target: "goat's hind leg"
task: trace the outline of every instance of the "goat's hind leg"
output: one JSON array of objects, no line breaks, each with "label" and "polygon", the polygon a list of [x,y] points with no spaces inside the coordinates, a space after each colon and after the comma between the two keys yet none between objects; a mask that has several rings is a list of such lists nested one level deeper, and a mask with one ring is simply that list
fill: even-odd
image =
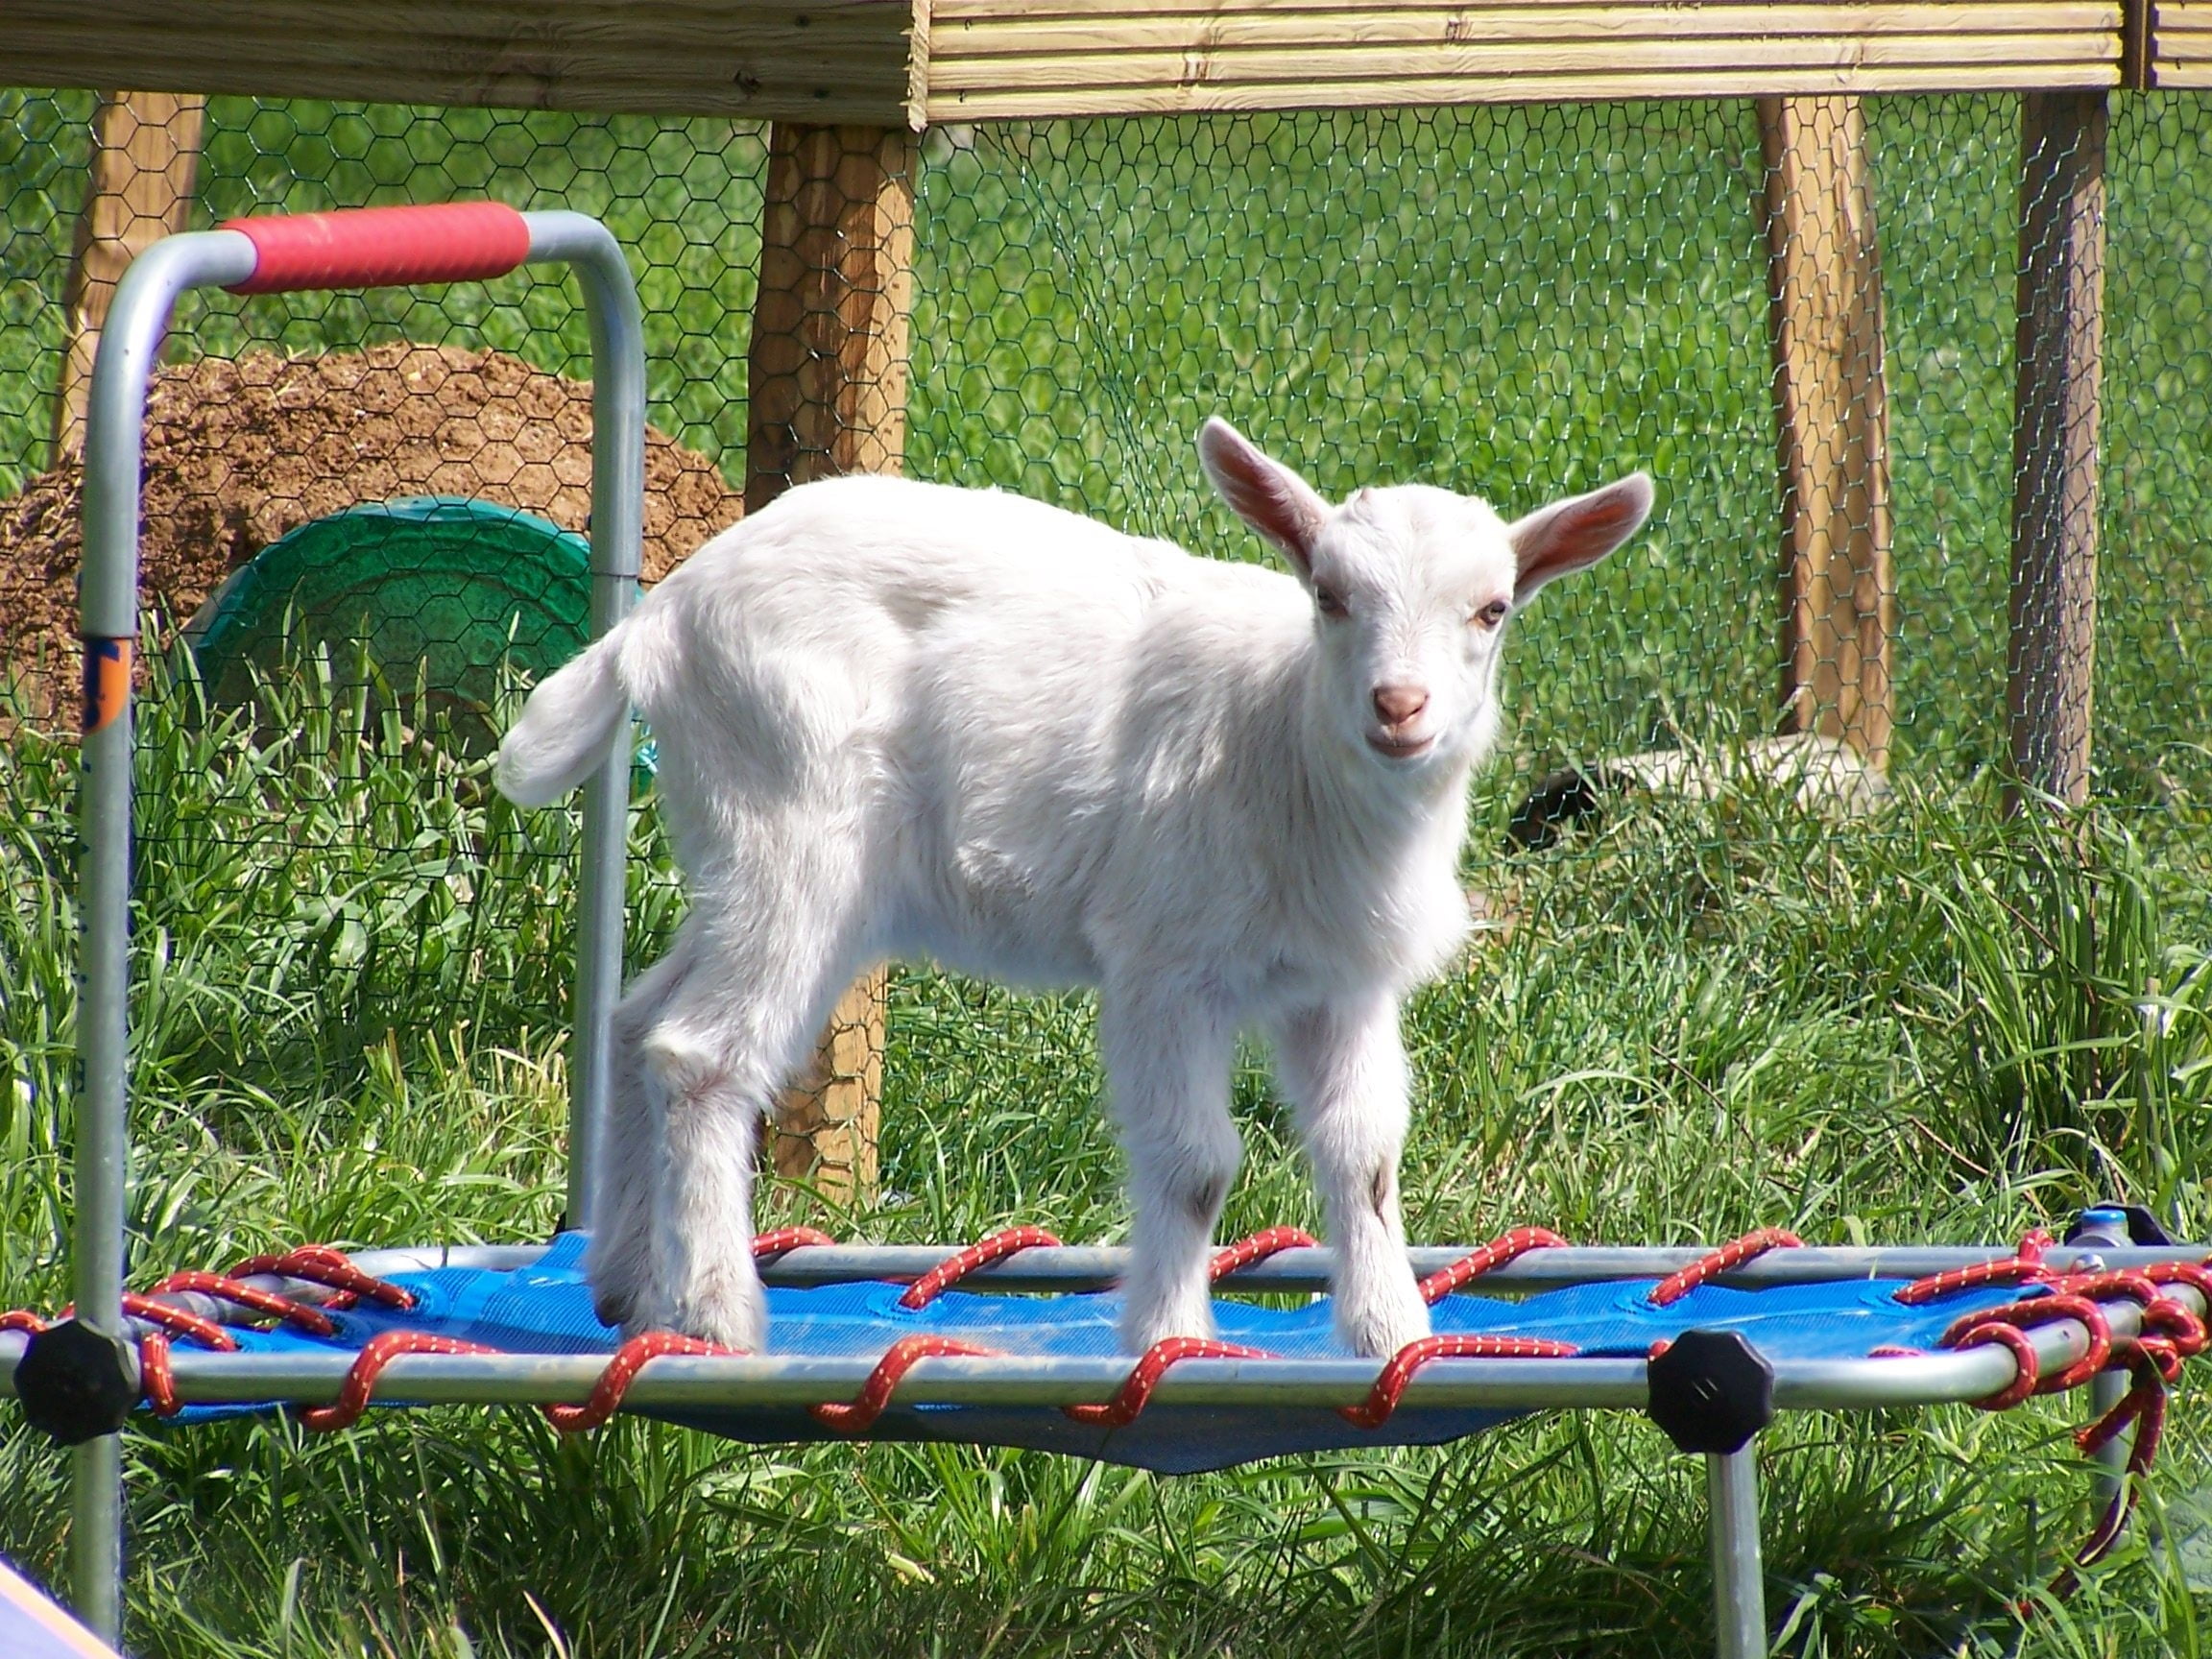
[{"label": "goat's hind leg", "polygon": [[662,1110],[658,1084],[645,1065],[642,1044],[690,968],[690,935],[681,929],[668,953],[636,979],[616,1008],[611,1026],[610,1097],[593,1144],[583,1151],[595,1179],[591,1216],[581,1219],[592,1232],[585,1264],[598,1319],[635,1334],[643,1328],[637,1316],[639,1298],[647,1294],[655,1277],[653,1210],[663,1180]]},{"label": "goat's hind leg", "polygon": [[811,846],[781,845],[782,868],[802,876],[770,891],[718,894],[696,908],[687,926],[695,945],[690,971],[672,992],[641,1046],[661,1101],[662,1177],[653,1218],[658,1239],[656,1288],[650,1314],[668,1327],[730,1346],[758,1352],[766,1336],[765,1297],[753,1257],[752,1202],[762,1117],[805,1054],[858,963],[853,904],[859,861],[849,848],[817,834]]},{"label": "goat's hind leg", "polygon": [[760,1059],[679,1005],[644,1040],[645,1060],[661,1100],[661,1179],[649,1220],[654,1238],[652,1286],[637,1306],[642,1327],[674,1330],[744,1351],[761,1351],[766,1335],[765,1298],[751,1251],[751,1207],[760,1114],[771,1086]]}]

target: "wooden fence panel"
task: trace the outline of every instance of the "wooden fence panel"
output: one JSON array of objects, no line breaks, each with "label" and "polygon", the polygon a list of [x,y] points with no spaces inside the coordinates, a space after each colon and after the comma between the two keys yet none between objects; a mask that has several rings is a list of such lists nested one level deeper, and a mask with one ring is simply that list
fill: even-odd
[{"label": "wooden fence panel", "polygon": [[205,98],[159,92],[109,92],[103,93],[94,114],[90,176],[64,298],[66,338],[54,421],[56,459],[81,454],[92,370],[101,334],[117,282],[136,255],[160,237],[187,228],[204,122]]},{"label": "wooden fence panel", "polygon": [[[757,511],[793,485],[853,471],[897,472],[902,462],[912,295],[913,156],[905,132],[882,127],[817,127],[778,124],[771,132],[763,219],[761,268],[749,367],[748,512]],[[813,1180],[829,1197],[855,1197],[874,1187],[884,1039],[884,976],[879,969],[862,977],[840,1001],[807,1069],[777,1103],[772,1157],[779,1174]]]},{"label": "wooden fence panel", "polygon": [[1886,765],[1891,735],[1889,650],[1896,592],[1890,565],[1892,535],[1882,285],[1863,114],[1859,99],[1847,96],[1762,100],[1759,114],[1766,167],[1770,306],[1784,506],[1784,702],[1786,729],[1843,738],[1878,768]]},{"label": "wooden fence panel", "polygon": [[2088,793],[2096,610],[2099,428],[2102,363],[2107,108],[2104,95],[2050,93],[2024,99],[2016,339],[2016,386],[2008,704],[2012,767],[2019,783],[2068,804],[2083,803]]}]

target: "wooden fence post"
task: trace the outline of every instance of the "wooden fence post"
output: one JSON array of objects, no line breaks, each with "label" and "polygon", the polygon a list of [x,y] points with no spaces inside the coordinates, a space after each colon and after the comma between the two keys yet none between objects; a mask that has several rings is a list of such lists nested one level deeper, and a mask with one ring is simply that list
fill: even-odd
[{"label": "wooden fence post", "polygon": [[[898,471],[903,449],[912,274],[913,150],[908,133],[894,128],[776,124],[771,131],[763,214],[761,270],[750,353],[747,512],[757,512],[792,485],[849,471]],[[777,1102],[773,1163],[780,1175],[812,1179],[827,1196],[854,1197],[874,1185],[884,1035],[884,974],[878,969],[862,977],[842,998],[808,1068]]]},{"label": "wooden fence post", "polygon": [[1757,102],[1766,175],[1770,314],[1785,523],[1782,663],[1785,727],[1846,739],[1877,768],[1886,766],[1891,740],[1889,649],[1894,602],[1881,276],[1862,107],[1855,95],[1764,98]]},{"label": "wooden fence post", "polygon": [[93,363],[114,288],[132,259],[156,240],[187,228],[204,120],[205,98],[163,93],[103,92],[93,117],[90,176],[64,296],[66,341],[53,424],[56,463],[81,455]]},{"label": "wooden fence post", "polygon": [[2088,795],[2096,605],[2099,421],[2104,249],[2106,95],[2102,91],[2032,93],[2024,96],[2016,334],[2016,387],[2008,700],[2010,757],[2015,781],[2007,802],[2015,811],[2026,789],[2080,805]]}]

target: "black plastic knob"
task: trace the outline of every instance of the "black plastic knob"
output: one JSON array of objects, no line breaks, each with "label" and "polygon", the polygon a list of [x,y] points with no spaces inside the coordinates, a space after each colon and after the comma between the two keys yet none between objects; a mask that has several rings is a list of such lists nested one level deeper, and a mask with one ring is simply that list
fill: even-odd
[{"label": "black plastic knob", "polygon": [[1665,1352],[1647,1363],[1648,1414],[1682,1452],[1732,1455],[1773,1420],[1774,1371],[1770,1363],[1743,1334],[1731,1330],[1693,1330],[1680,1334]]},{"label": "black plastic knob", "polygon": [[98,1332],[71,1319],[33,1335],[14,1370],[14,1387],[30,1423],[61,1445],[77,1445],[115,1431],[123,1426],[139,1398],[136,1356],[122,1338]]}]

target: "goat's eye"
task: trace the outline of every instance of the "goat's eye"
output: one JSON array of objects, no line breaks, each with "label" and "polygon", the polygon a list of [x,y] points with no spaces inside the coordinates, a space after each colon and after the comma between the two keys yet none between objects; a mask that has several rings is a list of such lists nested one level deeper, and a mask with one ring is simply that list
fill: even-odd
[{"label": "goat's eye", "polygon": [[1487,630],[1494,630],[1502,624],[1510,607],[1505,600],[1495,600],[1477,610],[1470,618],[1471,622]]},{"label": "goat's eye", "polygon": [[1316,603],[1322,615],[1333,620],[1346,618],[1349,614],[1349,607],[1344,597],[1338,590],[1325,584],[1316,584],[1313,590]]}]

